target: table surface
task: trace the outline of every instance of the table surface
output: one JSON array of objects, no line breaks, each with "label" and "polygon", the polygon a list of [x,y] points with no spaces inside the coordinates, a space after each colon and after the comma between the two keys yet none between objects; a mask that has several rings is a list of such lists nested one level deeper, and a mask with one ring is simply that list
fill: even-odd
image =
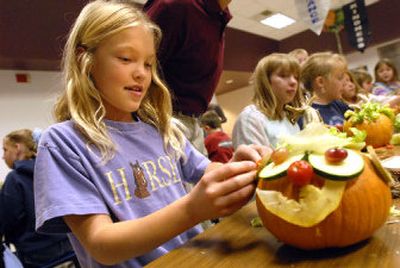
[{"label": "table surface", "polygon": [[[303,251],[281,243],[263,227],[252,227],[249,222],[258,215],[254,200],[234,214],[224,219],[219,223],[197,236],[182,247],[174,250],[146,266],[147,267],[228,267],[232,268],[237,267],[329,267],[400,267],[400,220],[390,224],[385,224],[379,229],[374,234],[370,239],[349,247],[338,249],[327,249],[315,251]],[[400,200],[395,198],[394,204],[400,207]],[[395,152],[400,152],[398,146]]]},{"label": "table surface", "polygon": [[[195,268],[204,267],[316,267],[324,268],[329,267],[400,267],[400,223],[385,224],[369,239],[352,246],[340,249],[329,249],[314,251],[304,251],[282,244],[263,227],[251,227],[250,220],[258,215],[254,201],[231,216],[224,219],[219,223],[196,237],[184,246],[169,253],[151,263],[147,267],[191,267]],[[400,206],[400,200],[394,201]]]}]

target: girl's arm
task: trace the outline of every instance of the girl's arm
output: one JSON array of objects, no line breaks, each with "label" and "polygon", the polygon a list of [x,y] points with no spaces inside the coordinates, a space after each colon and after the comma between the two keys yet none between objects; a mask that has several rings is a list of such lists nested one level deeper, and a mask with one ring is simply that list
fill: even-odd
[{"label": "girl's arm", "polygon": [[111,265],[139,256],[148,252],[204,220],[226,216],[231,214],[246,204],[253,194],[255,189],[254,178],[256,174],[256,164],[250,160],[225,164],[219,167],[212,165],[189,194],[158,211],[142,218],[121,222],[113,223],[108,215],[87,215],[81,216],[75,215],[63,216],[66,223],[84,247],[95,260],[103,264]]}]

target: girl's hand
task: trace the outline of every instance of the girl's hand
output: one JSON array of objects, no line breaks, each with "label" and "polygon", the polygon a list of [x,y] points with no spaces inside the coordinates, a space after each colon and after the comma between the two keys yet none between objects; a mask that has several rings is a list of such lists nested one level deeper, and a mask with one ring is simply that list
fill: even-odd
[{"label": "girl's hand", "polygon": [[250,161],[244,161],[240,162],[234,162],[225,164],[206,173],[190,192],[187,197],[189,206],[188,209],[189,217],[199,222],[210,219],[226,216],[232,214],[246,204],[253,195],[256,186],[254,182],[257,167],[255,163]]},{"label": "girl's hand", "polygon": [[270,147],[251,144],[253,145],[241,145],[236,149],[234,154],[230,162],[233,162],[247,160],[252,161],[256,163],[262,159],[266,159],[267,158],[269,159],[273,151]]}]

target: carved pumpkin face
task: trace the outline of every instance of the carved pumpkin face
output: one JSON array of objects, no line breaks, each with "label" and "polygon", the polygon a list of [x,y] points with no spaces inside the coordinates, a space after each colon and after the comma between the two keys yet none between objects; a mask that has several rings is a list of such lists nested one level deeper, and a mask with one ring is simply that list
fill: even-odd
[{"label": "carved pumpkin face", "polygon": [[[371,162],[368,158],[364,156],[365,166],[363,172],[357,177],[346,182],[346,186],[338,207],[323,220],[314,226],[308,227],[302,227],[282,219],[269,211],[260,199],[256,194],[256,202],[259,215],[262,220],[265,227],[282,242],[303,249],[319,249],[333,247],[344,247],[359,242],[368,238],[384,223],[388,216],[392,201],[390,189],[384,181],[377,175]],[[259,180],[258,189],[278,191],[290,199],[298,199],[299,191],[289,180],[286,176],[271,181]],[[311,183],[319,188],[323,186],[326,178],[316,175]]]}]

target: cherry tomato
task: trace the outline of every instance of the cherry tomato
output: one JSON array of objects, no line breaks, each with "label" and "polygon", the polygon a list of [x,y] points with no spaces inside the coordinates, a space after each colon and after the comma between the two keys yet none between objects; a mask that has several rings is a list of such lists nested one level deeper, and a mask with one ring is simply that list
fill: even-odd
[{"label": "cherry tomato", "polygon": [[272,161],[277,165],[283,163],[288,157],[289,153],[286,147],[282,147],[273,151],[272,155],[271,156]]},{"label": "cherry tomato", "polygon": [[310,183],[314,175],[313,169],[312,167],[307,161],[303,160],[299,160],[292,163],[289,167],[287,171],[288,178],[289,178],[294,185],[301,187]]},{"label": "cherry tomato", "polygon": [[348,154],[347,150],[339,148],[330,148],[332,149],[328,149],[325,153],[325,158],[328,163],[338,163],[342,162],[346,157],[347,159]]}]

